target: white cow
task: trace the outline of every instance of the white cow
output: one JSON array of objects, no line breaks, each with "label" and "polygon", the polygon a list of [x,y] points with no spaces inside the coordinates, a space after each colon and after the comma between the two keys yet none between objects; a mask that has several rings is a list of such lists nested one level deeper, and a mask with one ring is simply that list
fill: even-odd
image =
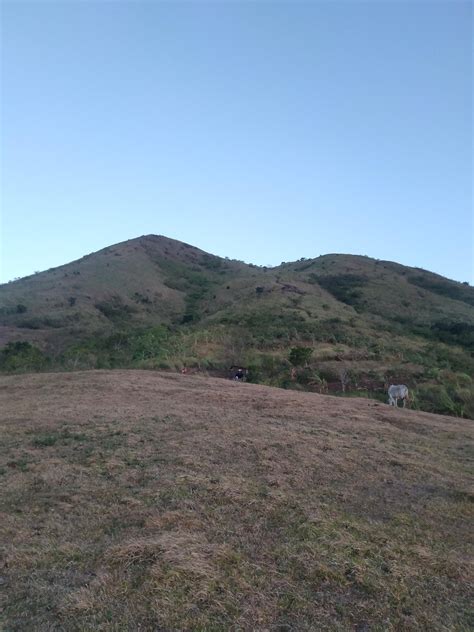
[{"label": "white cow", "polygon": [[402,399],[403,403],[403,407],[405,407],[409,392],[407,385],[390,385],[388,389],[389,401],[388,400],[389,405],[398,406],[398,399]]}]

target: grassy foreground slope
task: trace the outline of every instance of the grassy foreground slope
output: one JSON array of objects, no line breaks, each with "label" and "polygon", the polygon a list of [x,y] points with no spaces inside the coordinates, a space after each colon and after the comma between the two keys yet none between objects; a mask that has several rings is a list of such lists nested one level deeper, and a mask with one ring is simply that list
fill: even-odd
[{"label": "grassy foreground slope", "polygon": [[375,401],[344,399],[201,377],[152,372],[119,370],[0,377],[1,442],[1,497],[3,624],[5,630],[66,631],[119,630],[169,631],[274,630],[440,631],[473,629],[469,608],[471,571],[469,541],[473,496],[469,492],[469,468],[472,464],[472,423],[466,420],[392,408]]}]

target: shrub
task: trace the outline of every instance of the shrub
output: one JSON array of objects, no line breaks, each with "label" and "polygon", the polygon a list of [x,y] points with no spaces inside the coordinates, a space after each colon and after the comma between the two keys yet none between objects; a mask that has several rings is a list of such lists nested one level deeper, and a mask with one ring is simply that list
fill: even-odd
[{"label": "shrub", "polygon": [[433,383],[422,384],[418,386],[414,393],[417,407],[430,412],[474,418],[474,386],[472,380],[469,375],[444,370],[438,373],[437,382]]},{"label": "shrub", "polygon": [[213,256],[215,255],[204,254],[201,258],[200,262],[203,267],[209,270],[214,271],[219,270],[222,266],[222,261],[219,257]]},{"label": "shrub", "polygon": [[316,383],[320,383],[320,379],[315,379],[315,373],[308,367],[299,370],[296,376],[296,381],[298,384],[307,386],[307,385]]},{"label": "shrub", "polygon": [[123,303],[120,297],[114,297],[109,301],[104,301],[95,304],[95,308],[111,321],[116,324],[121,323],[130,319],[132,313],[136,311],[136,309],[129,305]]},{"label": "shrub", "polygon": [[131,349],[133,360],[141,360],[149,358],[162,356],[164,351],[164,344],[168,337],[168,333],[164,327],[155,327],[137,335],[131,337],[129,345]]},{"label": "shrub", "polygon": [[8,372],[35,371],[44,369],[49,364],[49,360],[39,349],[28,342],[25,341],[9,342],[0,352],[0,370]]},{"label": "shrub", "polygon": [[431,332],[434,337],[448,344],[458,344],[474,351],[474,325],[463,322],[449,322],[437,321],[431,327]]},{"label": "shrub", "polygon": [[302,366],[306,365],[309,361],[313,352],[313,349],[308,347],[293,347],[289,353],[289,358],[290,363],[294,366]]},{"label": "shrub", "polygon": [[416,402],[416,407],[431,412],[441,414],[455,415],[458,413],[456,404],[450,396],[445,386],[437,384],[422,384],[417,387],[414,392],[414,398]]}]

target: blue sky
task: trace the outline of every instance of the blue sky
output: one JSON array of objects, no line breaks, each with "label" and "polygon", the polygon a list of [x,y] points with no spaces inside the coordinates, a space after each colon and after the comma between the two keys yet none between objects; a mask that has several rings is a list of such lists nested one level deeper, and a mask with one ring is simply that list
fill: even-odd
[{"label": "blue sky", "polygon": [[1,282],[65,263],[108,245],[147,233],[161,234],[193,244],[214,254],[266,265],[334,252],[363,254],[429,269],[460,281],[473,280],[472,153],[472,5],[464,1],[295,2],[63,2],[2,2],[2,15],[2,153]]}]

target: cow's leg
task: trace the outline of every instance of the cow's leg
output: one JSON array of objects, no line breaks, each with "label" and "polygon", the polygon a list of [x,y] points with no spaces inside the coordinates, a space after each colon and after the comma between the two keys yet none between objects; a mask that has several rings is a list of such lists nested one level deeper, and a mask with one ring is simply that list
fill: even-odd
[{"label": "cow's leg", "polygon": [[405,409],[406,403],[406,398],[403,398],[403,406]]}]

